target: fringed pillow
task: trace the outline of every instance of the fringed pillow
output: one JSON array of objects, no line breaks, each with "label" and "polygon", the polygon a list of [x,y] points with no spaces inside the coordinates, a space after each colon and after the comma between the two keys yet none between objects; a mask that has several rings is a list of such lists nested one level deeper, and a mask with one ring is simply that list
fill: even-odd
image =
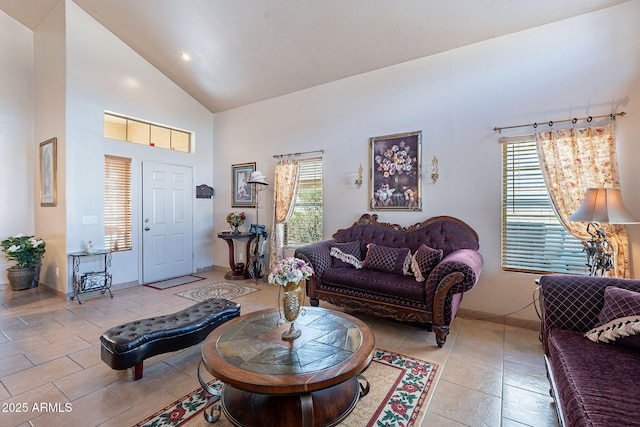
[{"label": "fringed pillow", "polygon": [[426,280],[426,278],[436,265],[442,260],[443,252],[441,249],[434,249],[422,244],[421,245],[412,256],[411,265],[411,269],[416,278],[416,281],[422,282]]},{"label": "fringed pillow", "polygon": [[584,335],[593,342],[614,343],[636,348],[640,348],[640,316],[629,316],[618,318],[590,330]]},{"label": "fringed pillow", "polygon": [[330,253],[332,260],[332,268],[362,268],[360,241],[352,241],[354,242],[338,243],[331,246]]},{"label": "fringed pillow", "polygon": [[410,248],[394,248],[377,245],[370,242],[367,246],[368,250],[362,266],[363,268],[368,269],[398,274],[410,275],[411,253]]},{"label": "fringed pillow", "polygon": [[604,293],[604,305],[598,317],[599,320],[595,327],[585,334],[586,337],[595,342],[614,343],[636,348],[640,348],[640,293],[631,291],[624,289],[610,286],[605,288]]}]

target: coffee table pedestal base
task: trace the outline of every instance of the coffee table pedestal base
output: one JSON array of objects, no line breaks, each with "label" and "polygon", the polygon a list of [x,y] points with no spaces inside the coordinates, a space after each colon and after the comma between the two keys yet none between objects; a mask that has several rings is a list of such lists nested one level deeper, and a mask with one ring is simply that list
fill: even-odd
[{"label": "coffee table pedestal base", "polygon": [[270,427],[286,427],[295,426],[308,427],[331,426],[338,424],[352,411],[357,403],[360,393],[360,386],[357,376],[341,383],[325,389],[309,393],[286,395],[271,395],[249,392],[237,389],[225,384],[222,394],[222,409],[229,420],[235,425],[241,427],[255,426]]}]

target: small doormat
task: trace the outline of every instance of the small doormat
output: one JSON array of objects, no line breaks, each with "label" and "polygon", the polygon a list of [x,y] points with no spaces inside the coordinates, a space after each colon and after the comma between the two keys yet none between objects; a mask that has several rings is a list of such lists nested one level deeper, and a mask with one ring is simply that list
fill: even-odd
[{"label": "small doormat", "polygon": [[[431,387],[439,365],[384,350],[376,349],[373,361],[364,374],[370,385],[370,392],[359,400],[355,408],[340,425],[350,427],[394,426],[419,427],[425,415],[431,393]],[[205,408],[210,395],[199,387],[198,389],[175,401],[161,410],[139,422],[133,427],[196,426],[205,424],[202,412]],[[232,425],[223,415],[215,425],[219,427],[228,427]],[[222,383],[216,380],[212,383],[214,389],[221,389]]]},{"label": "small doormat", "polygon": [[174,294],[198,302],[213,298],[221,298],[231,300],[251,293],[260,290],[233,283],[225,282],[220,282],[218,283],[205,285],[201,287]]},{"label": "small doormat", "polygon": [[178,286],[202,280],[206,278],[193,275],[186,275],[166,280],[144,284],[144,286],[150,287],[156,289],[160,289],[160,290]]}]

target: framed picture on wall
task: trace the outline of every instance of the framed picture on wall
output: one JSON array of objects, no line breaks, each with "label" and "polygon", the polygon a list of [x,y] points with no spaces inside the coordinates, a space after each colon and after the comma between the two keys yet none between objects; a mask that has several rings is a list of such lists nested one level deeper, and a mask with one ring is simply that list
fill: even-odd
[{"label": "framed picture on wall", "polygon": [[375,210],[399,210],[422,211],[421,193],[422,189],[421,159],[421,131],[411,132],[370,138],[370,209]]},{"label": "framed picture on wall", "polygon": [[57,190],[57,138],[52,138],[39,144],[40,176],[40,202],[41,206],[56,206]]},{"label": "framed picture on wall", "polygon": [[256,169],[256,162],[249,163],[237,164],[232,165],[232,207],[242,207],[255,208],[255,196],[253,190],[253,186],[246,183],[250,180],[251,175]]}]

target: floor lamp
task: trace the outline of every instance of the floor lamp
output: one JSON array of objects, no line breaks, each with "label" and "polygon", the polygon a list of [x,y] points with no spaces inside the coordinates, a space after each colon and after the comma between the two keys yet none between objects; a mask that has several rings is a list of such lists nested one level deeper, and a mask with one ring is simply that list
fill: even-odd
[{"label": "floor lamp", "polygon": [[619,188],[588,188],[582,203],[572,216],[567,217],[569,221],[587,222],[587,232],[591,237],[583,242],[587,258],[587,266],[589,267],[591,276],[603,275],[614,267],[614,255],[612,246],[607,238],[605,228],[600,224],[627,224],[640,223],[626,208],[623,202]]},{"label": "floor lamp", "polygon": [[[259,262],[257,258],[258,254],[259,234],[260,226],[258,218],[259,218],[259,192],[265,188],[269,184],[265,181],[266,177],[260,171],[256,171],[251,174],[249,181],[247,181],[247,184],[253,184],[255,188],[256,206],[256,247],[254,251],[255,263]],[[259,278],[259,274],[255,274],[256,284],[257,286]],[[254,270],[255,272],[255,265]]]}]

